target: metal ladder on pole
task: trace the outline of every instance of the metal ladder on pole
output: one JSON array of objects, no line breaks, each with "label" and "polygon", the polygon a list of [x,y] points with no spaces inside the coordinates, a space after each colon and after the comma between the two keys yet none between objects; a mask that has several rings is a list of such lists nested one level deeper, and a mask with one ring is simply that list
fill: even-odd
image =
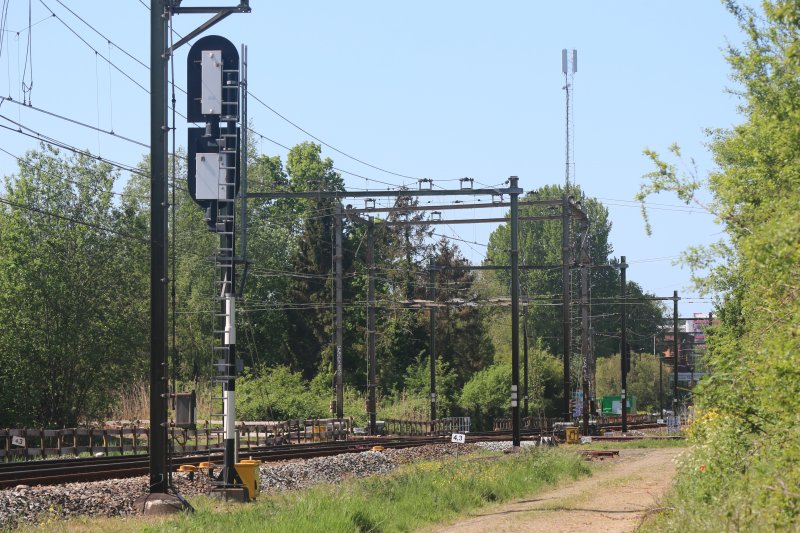
[{"label": "metal ladder on pole", "polygon": [[[235,182],[239,163],[237,159],[239,138],[234,125],[233,129],[221,128],[217,143],[219,147],[219,170],[216,221],[216,232],[220,238],[220,243],[213,257],[215,274],[213,306],[214,311],[213,330],[214,343],[212,347],[215,373],[212,377],[212,398],[221,408],[219,413],[215,413],[211,416],[225,418],[225,386],[237,373],[237,362],[231,356],[230,344],[235,344],[232,323],[234,319],[233,300],[235,289],[233,276],[235,231]],[[226,69],[222,71],[224,79],[221,121],[235,124],[239,119],[239,69],[231,70]]]}]

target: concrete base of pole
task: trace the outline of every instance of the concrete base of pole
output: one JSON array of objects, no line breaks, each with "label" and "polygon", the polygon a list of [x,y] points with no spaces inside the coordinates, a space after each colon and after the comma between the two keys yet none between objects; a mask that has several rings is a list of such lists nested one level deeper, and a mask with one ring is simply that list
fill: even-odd
[{"label": "concrete base of pole", "polygon": [[503,453],[508,454],[517,453],[521,452],[521,447],[519,446],[511,446],[513,447],[504,450]]},{"label": "concrete base of pole", "polygon": [[162,493],[152,493],[139,497],[134,502],[134,508],[145,516],[164,516],[174,514],[188,509],[178,497],[172,494]]},{"label": "concrete base of pole", "polygon": [[209,494],[210,497],[223,501],[228,502],[246,503],[250,501],[248,491],[245,487],[218,487],[212,489]]}]

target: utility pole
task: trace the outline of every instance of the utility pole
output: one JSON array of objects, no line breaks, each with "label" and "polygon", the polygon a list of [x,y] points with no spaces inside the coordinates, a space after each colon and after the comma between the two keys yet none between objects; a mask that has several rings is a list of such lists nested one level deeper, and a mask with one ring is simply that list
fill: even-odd
[{"label": "utility pole", "polygon": [[678,292],[676,289],[673,293],[673,354],[674,358],[673,367],[673,397],[672,404],[673,416],[677,416],[678,402],[678,359],[679,343],[678,339],[679,335]]},{"label": "utility pole", "polygon": [[168,209],[167,166],[168,140],[169,127],[167,121],[167,72],[168,62],[165,54],[168,44],[167,37],[169,14],[165,0],[152,0],[150,12],[151,45],[150,50],[150,89],[151,199],[150,212],[151,220],[150,283],[151,302],[150,425],[149,443],[150,451],[149,465],[150,469],[149,493],[166,493],[168,488],[167,451],[167,409],[168,405],[167,370],[168,339],[167,335],[168,253],[167,220]]},{"label": "utility pole", "polygon": [[429,316],[430,320],[430,410],[431,430],[434,431],[433,424],[436,419],[436,348],[436,286],[436,272],[435,257],[432,251],[429,264],[430,299],[432,303]]},{"label": "utility pole", "polygon": [[625,299],[627,298],[626,275],[626,270],[628,266],[626,262],[626,257],[622,255],[620,264],[621,276],[621,303],[620,305],[621,319],[620,356],[621,362],[621,401],[622,431],[623,435],[627,433],[627,376],[628,368],[627,345],[626,314],[626,304]]},{"label": "utility pole", "polygon": [[570,407],[571,385],[570,371],[571,325],[571,258],[570,225],[571,221],[570,210],[570,197],[565,193],[562,198],[562,317],[563,339],[563,385],[564,389],[563,410],[565,421],[569,421],[571,417]]},{"label": "utility pole", "polygon": [[529,392],[528,388],[529,382],[529,370],[528,347],[528,332],[527,328],[528,324],[528,305],[526,302],[523,306],[523,368],[524,372],[523,377],[524,381],[523,388],[523,395],[524,405],[522,414],[525,418],[529,416]]},{"label": "utility pole", "polygon": [[343,418],[343,286],[343,257],[342,244],[343,222],[343,209],[341,203],[337,201],[334,214],[335,250],[334,258],[335,264],[335,386],[335,416],[338,420]]},{"label": "utility pole", "polygon": [[588,231],[589,225],[588,218],[584,218],[581,222],[581,233],[582,237],[581,248],[581,292],[580,296],[581,300],[581,348],[583,377],[582,382],[583,402],[582,400],[583,435],[589,435],[589,377],[589,269],[590,259],[588,251]]},{"label": "utility pole", "polygon": [[375,274],[374,251],[374,218],[370,216],[368,220],[367,229],[367,252],[368,274],[368,288],[367,333],[368,363],[368,410],[370,429],[370,435],[376,435],[376,365],[375,342]]},{"label": "utility pole", "polygon": [[663,370],[662,357],[659,355],[657,355],[656,346],[656,335],[654,335],[653,340],[653,354],[655,359],[656,357],[659,364],[659,403],[660,411],[659,409],[660,416],[659,418],[663,417],[664,413],[663,396]]},{"label": "utility pole", "polygon": [[520,447],[520,414],[518,401],[519,379],[519,261],[518,238],[518,196],[521,191],[518,187],[518,177],[510,176],[510,219],[511,241],[510,259],[511,265],[511,307],[512,329],[512,373],[511,396],[512,426],[512,446],[516,448]]}]

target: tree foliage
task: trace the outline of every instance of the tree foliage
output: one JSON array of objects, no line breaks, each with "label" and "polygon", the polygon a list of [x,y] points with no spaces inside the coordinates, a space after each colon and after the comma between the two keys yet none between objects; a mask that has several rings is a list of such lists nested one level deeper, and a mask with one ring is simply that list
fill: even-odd
[{"label": "tree foliage", "polygon": [[[710,331],[706,363],[711,375],[695,393],[702,415],[693,432],[701,445],[684,466],[676,497],[682,497],[681,508],[668,519],[670,529],[761,529],[780,530],[796,528],[800,498],[800,433],[797,415],[800,405],[800,329],[800,217],[797,209],[800,199],[800,1],[763,1],[762,13],[729,0],[728,7],[738,19],[746,40],[742,46],[726,50],[744,122],[731,129],[711,131],[711,149],[718,167],[706,179],[714,200],[707,205],[725,229],[727,239],[709,249],[689,251],[687,261],[697,267],[711,267],[711,275],[702,281],[700,289],[721,291],[717,307],[721,324]],[[656,152],[647,152],[657,167],[644,184],[640,198],[662,191],[671,191],[688,203],[696,200],[699,182],[674,151],[672,159],[662,159]]]},{"label": "tree foliage", "polygon": [[81,156],[63,158],[56,149],[44,145],[39,152],[30,152],[20,160],[19,173],[5,178],[5,198],[0,219],[0,321],[0,380],[3,384],[0,405],[0,424],[70,425],[103,415],[118,383],[132,380],[143,371],[142,348],[145,344],[148,319],[146,302],[139,297],[146,289],[147,281],[138,265],[147,257],[147,233],[128,213],[114,206],[112,192],[117,176],[109,165]]}]

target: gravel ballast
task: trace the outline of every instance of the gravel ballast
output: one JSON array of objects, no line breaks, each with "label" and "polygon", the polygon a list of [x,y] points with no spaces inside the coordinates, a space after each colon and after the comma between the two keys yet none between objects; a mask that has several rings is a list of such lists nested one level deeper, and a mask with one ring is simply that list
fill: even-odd
[{"label": "gravel ballast", "polygon": [[[0,490],[0,530],[10,529],[21,523],[35,523],[54,518],[63,519],[75,516],[102,516],[106,517],[135,515],[134,501],[147,493],[148,476],[141,477],[59,485],[30,487],[21,485],[13,489]],[[337,483],[345,479],[387,474],[399,465],[422,460],[436,460],[456,455],[456,444],[436,444],[411,448],[343,454],[334,456],[263,464],[260,468],[261,492],[272,492],[303,489],[318,483]],[[185,495],[195,495],[209,492],[208,479],[197,473],[191,481],[186,474],[175,473],[173,479],[175,487]],[[475,446],[502,452],[501,443],[492,442],[463,445],[457,450],[460,455],[476,450]]]}]

